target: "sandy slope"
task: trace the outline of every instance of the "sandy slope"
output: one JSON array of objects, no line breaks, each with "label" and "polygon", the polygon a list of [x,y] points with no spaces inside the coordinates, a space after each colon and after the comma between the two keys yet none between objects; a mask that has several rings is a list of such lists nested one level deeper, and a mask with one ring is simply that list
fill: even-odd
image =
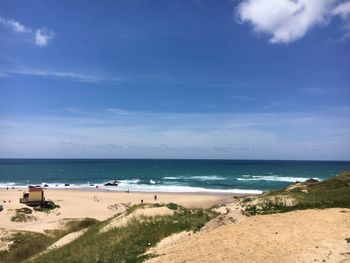
[{"label": "sandy slope", "polygon": [[147,261],[148,263],[163,262],[279,262],[350,262],[350,246],[344,238],[350,238],[350,209],[335,209],[297,211],[280,214],[250,217],[243,220],[216,228],[198,232],[190,235],[185,235],[181,238],[161,246],[153,251],[162,256]]},{"label": "sandy slope", "polygon": [[[83,218],[88,217],[95,218],[99,220],[104,220],[118,213],[120,209],[123,209],[122,203],[129,205],[140,203],[141,199],[146,203],[154,203],[154,193],[134,193],[114,192],[92,191],[60,190],[45,190],[45,197],[52,200],[57,204],[61,207],[54,210],[49,214],[34,211],[32,215],[36,217],[36,221],[23,223],[11,222],[10,218],[14,214],[14,210],[25,206],[19,203],[19,198],[21,197],[23,190],[16,189],[12,190],[0,189],[0,203],[4,206],[4,210],[0,214],[0,228],[8,230],[25,230],[42,232],[46,229],[51,229],[60,227],[60,221],[64,218]],[[193,206],[200,207],[208,207],[220,203],[229,198],[229,196],[219,195],[191,194],[179,194],[157,193],[159,203],[166,202],[164,203],[173,202],[189,207]]]}]

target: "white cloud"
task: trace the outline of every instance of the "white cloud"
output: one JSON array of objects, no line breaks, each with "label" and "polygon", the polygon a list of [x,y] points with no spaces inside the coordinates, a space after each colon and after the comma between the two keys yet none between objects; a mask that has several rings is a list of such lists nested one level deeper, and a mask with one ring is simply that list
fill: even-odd
[{"label": "white cloud", "polygon": [[48,77],[62,79],[75,81],[82,82],[94,83],[111,82],[117,82],[122,80],[121,78],[112,76],[99,75],[87,74],[83,74],[75,72],[56,71],[42,70],[8,70],[3,73],[5,74],[9,74],[24,75],[33,76]]},{"label": "white cloud", "polygon": [[339,15],[344,19],[348,18],[350,15],[350,1],[348,2],[344,2],[340,4],[333,10],[333,14],[335,15]]},{"label": "white cloud", "polygon": [[54,33],[50,31],[43,29],[38,29],[34,30],[24,25],[19,22],[12,19],[6,19],[1,16],[0,17],[0,25],[2,25],[9,28],[14,32],[24,34],[28,36],[33,40],[35,44],[41,47],[47,46],[48,42],[52,37],[53,39]]},{"label": "white cloud", "polygon": [[21,24],[17,21],[11,19],[9,20],[6,19],[1,16],[0,17],[0,24],[4,25],[5,26],[9,27],[14,31],[20,33],[30,33],[31,31],[31,29]]},{"label": "white cloud", "polygon": [[47,45],[49,40],[54,36],[53,32],[42,29],[37,29],[35,33],[35,43],[39,46],[45,46]]},{"label": "white cloud", "polygon": [[14,20],[7,20],[1,17],[0,18],[0,23],[11,28],[14,31],[20,33],[30,33],[31,31],[31,29]]},{"label": "white cloud", "polygon": [[343,17],[348,16],[350,8],[350,1],[344,2],[344,1],[339,4],[339,0],[243,0],[238,6],[236,10],[236,14],[239,22],[251,24],[257,33],[263,33],[269,35],[269,39],[271,43],[289,43],[297,40],[301,38],[315,26],[326,25],[333,16],[339,15]]}]

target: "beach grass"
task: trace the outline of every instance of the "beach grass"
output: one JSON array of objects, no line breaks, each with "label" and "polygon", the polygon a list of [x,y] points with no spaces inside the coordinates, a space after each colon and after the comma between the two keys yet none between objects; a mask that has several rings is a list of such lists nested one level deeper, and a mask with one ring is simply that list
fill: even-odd
[{"label": "beach grass", "polygon": [[[346,171],[340,173],[336,176],[320,182],[307,183],[300,183],[293,188],[289,187],[285,189],[277,191],[272,191],[255,198],[245,198],[240,201],[246,213],[251,215],[260,214],[267,214],[292,211],[296,210],[311,209],[317,208],[320,209],[336,207],[343,208],[350,208],[350,172]],[[292,200],[290,205],[284,201],[287,199]]]},{"label": "beach grass", "polygon": [[45,230],[44,232],[55,239],[56,240],[70,233],[82,230],[87,228],[99,222],[98,220],[91,218],[85,218],[83,219],[78,219],[80,220],[73,219],[67,222],[63,228],[59,229]]},{"label": "beach grass", "polygon": [[24,207],[15,210],[15,214],[11,217],[11,221],[16,222],[21,222],[36,221],[36,217],[31,215],[32,214],[32,210],[30,208]]},{"label": "beach grass", "polygon": [[[36,255],[44,250],[49,246],[67,234],[87,228],[99,222],[98,220],[89,218],[83,219],[73,219],[68,221],[62,229],[48,230],[44,231],[45,234],[41,233],[25,231],[18,231],[7,238],[7,241],[11,242],[11,245],[9,246],[9,250],[4,251],[0,251],[0,263],[7,263],[22,262]],[[27,215],[29,210],[25,210],[27,214],[21,213],[19,214],[23,215]]]},{"label": "beach grass", "polygon": [[15,263],[22,262],[27,259],[39,253],[45,249],[49,245],[54,241],[53,238],[41,233],[29,232],[25,231],[21,231],[11,235],[7,240],[13,242],[7,251],[0,251],[0,262],[7,263]]},{"label": "beach grass", "polygon": [[154,246],[162,239],[175,233],[187,230],[191,230],[195,231],[199,229],[208,221],[217,215],[210,210],[196,209],[189,209],[179,206],[173,215],[151,217],[139,219],[133,219],[128,225],[102,233],[100,231],[105,222],[98,223],[90,227],[87,232],[77,239],[70,243],[58,249],[49,252],[35,259],[34,262],[80,262],[82,258],[87,262],[140,262],[154,255],[144,255],[149,247]]}]

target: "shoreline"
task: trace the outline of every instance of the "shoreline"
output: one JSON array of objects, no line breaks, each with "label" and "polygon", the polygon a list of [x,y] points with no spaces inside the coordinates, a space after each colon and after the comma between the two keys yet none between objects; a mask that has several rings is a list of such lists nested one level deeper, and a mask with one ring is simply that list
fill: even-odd
[{"label": "shoreline", "polygon": [[[255,189],[213,189],[213,188],[205,190],[189,191],[185,191],[147,190],[142,191],[141,189],[134,190],[130,187],[129,193],[142,193],[161,194],[171,194],[202,195],[218,195],[222,196],[229,195],[241,196],[252,195],[259,195],[267,191]],[[97,187],[70,187],[72,186],[64,187],[46,187],[40,186],[46,191],[76,191],[87,192],[91,192],[122,193],[128,193],[125,189],[114,189],[103,187],[95,188]],[[18,186],[10,185],[7,190],[7,186],[1,186],[0,191],[20,190],[24,191],[28,189],[28,186]]]},{"label": "shoreline", "polygon": [[147,192],[133,192],[128,193],[124,192],[95,190],[95,191],[76,189],[45,189],[44,193],[46,200],[51,200],[60,207],[49,212],[51,213],[37,212],[33,211],[32,215],[35,217],[35,220],[27,222],[12,222],[10,218],[16,214],[16,210],[27,206],[18,202],[22,195],[24,188],[16,188],[14,189],[0,189],[0,203],[3,207],[3,211],[0,212],[0,229],[11,230],[24,230],[38,232],[42,232],[46,229],[55,229],[60,227],[62,220],[69,218],[73,219],[84,218],[93,218],[99,220],[105,220],[114,216],[118,211],[118,207],[122,205],[130,206],[143,203],[146,204],[163,203],[175,203],[190,208],[209,208],[221,204],[225,204],[235,200],[234,195],[230,194],[196,193],[181,193],[177,192],[173,193]]}]

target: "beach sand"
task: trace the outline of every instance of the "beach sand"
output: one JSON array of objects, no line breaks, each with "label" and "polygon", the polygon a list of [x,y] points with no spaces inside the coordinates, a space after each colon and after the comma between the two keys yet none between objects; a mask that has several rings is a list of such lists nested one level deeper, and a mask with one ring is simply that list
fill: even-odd
[{"label": "beach sand", "polygon": [[165,245],[155,248],[152,252],[161,256],[152,259],[146,262],[153,263],[170,262],[174,263],[187,262],[231,262],[305,262],[350,262],[350,245],[346,239],[350,238],[350,209],[331,208],[322,210],[317,209],[297,211],[279,214],[253,216],[240,221],[207,231],[202,231],[189,235],[183,235],[179,238],[175,238],[173,242],[169,241]]},{"label": "beach sand", "polygon": [[[208,208],[212,206],[232,200],[232,195],[213,194],[171,193],[150,193],[132,192],[128,193],[122,192],[108,192],[100,190],[90,191],[67,189],[57,190],[45,189],[45,198],[53,201],[61,207],[53,210],[48,214],[41,212],[32,212],[37,221],[25,222],[11,222],[11,216],[15,214],[15,209],[26,207],[25,205],[19,203],[19,199],[25,189],[0,189],[0,203],[4,209],[0,214],[0,228],[8,230],[24,230],[42,232],[46,229],[52,229],[60,227],[62,220],[68,218],[83,218],[87,217],[94,218],[98,220],[104,220],[113,216],[118,212],[118,208],[114,205],[123,203],[128,205],[141,204],[141,199],[146,203],[168,203],[173,202],[188,207],[195,207]],[[157,195],[157,201],[154,200],[154,195]]]}]

